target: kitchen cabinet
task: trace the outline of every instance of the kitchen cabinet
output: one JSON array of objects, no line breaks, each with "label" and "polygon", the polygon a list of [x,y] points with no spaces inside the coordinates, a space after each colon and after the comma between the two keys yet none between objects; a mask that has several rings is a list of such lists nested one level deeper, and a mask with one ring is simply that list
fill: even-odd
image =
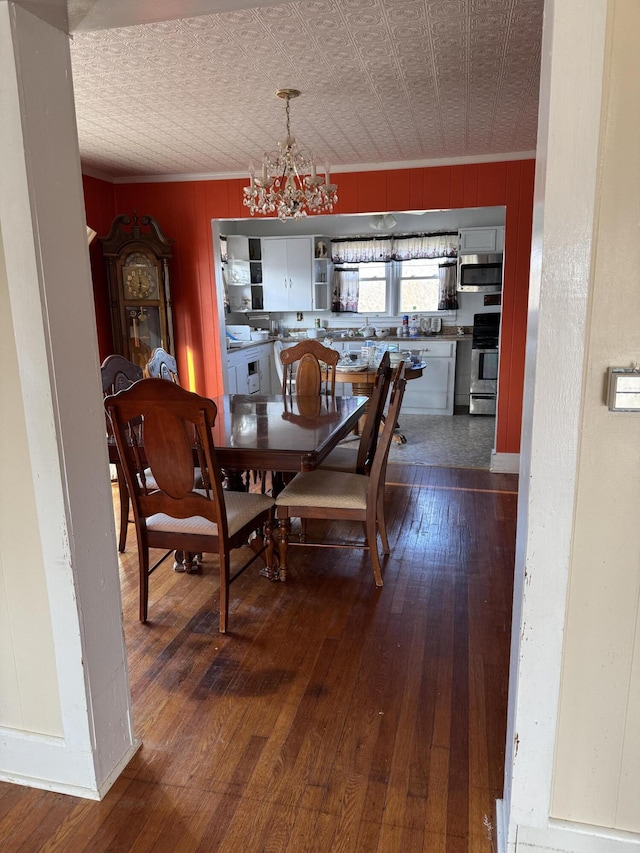
[{"label": "kitchen cabinet", "polygon": [[263,296],[263,311],[303,311],[312,309],[312,287],[313,237],[274,238],[261,239]]},{"label": "kitchen cabinet", "polygon": [[407,382],[402,405],[402,412],[412,414],[453,415],[455,388],[455,367],[457,341],[402,341],[399,349],[419,353],[422,361],[426,363],[422,377]]},{"label": "kitchen cabinet", "polygon": [[331,309],[331,292],[332,264],[329,252],[330,239],[325,237],[314,237],[313,285],[313,302],[312,309],[315,311],[326,311]]},{"label": "kitchen cabinet", "polygon": [[226,394],[270,394],[272,386],[271,380],[272,358],[272,342],[261,345],[238,349],[227,353],[227,369]]},{"label": "kitchen cabinet", "polygon": [[463,229],[459,230],[459,254],[480,254],[502,252],[504,249],[504,227],[500,226],[495,227],[479,227]]},{"label": "kitchen cabinet", "polygon": [[227,240],[227,257],[224,272],[228,293],[230,310],[234,312],[244,312],[252,309],[257,310],[262,310],[262,273],[261,242],[259,238],[251,238],[240,235],[228,235]]},{"label": "kitchen cabinet", "polygon": [[236,360],[231,356],[227,356],[227,371],[226,394],[238,394],[237,375],[237,369]]},{"label": "kitchen cabinet", "polygon": [[272,393],[272,373],[273,351],[272,344],[271,343],[260,348],[259,355],[259,368],[260,394],[268,394]]}]

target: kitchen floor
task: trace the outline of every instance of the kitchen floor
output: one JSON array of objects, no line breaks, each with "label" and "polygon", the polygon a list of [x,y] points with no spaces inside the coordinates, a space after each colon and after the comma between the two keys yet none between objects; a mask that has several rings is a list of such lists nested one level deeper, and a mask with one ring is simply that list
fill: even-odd
[{"label": "kitchen floor", "polygon": [[434,415],[400,415],[399,431],[408,440],[403,444],[393,443],[388,461],[409,464],[470,468],[489,468],[491,463],[491,454],[494,447],[495,431],[495,417],[461,414],[450,417]]},{"label": "kitchen floor", "polygon": [[[464,414],[450,416],[403,414],[401,412],[398,432],[406,437],[406,443],[393,443],[390,450],[389,462],[418,465],[450,467],[490,469],[495,436],[495,417]],[[351,437],[342,444],[357,450],[357,439]]]}]

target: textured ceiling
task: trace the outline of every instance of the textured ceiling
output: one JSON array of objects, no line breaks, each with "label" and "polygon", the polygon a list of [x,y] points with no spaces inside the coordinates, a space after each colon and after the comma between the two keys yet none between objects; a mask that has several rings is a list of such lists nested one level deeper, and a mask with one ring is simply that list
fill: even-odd
[{"label": "textured ceiling", "polygon": [[267,4],[216,13],[116,28],[75,32],[71,46],[80,148],[84,169],[110,177],[177,175],[246,175],[250,159],[256,162],[284,136],[284,102],[274,97],[276,88],[296,87],[303,95],[291,103],[291,128],[298,141],[312,148],[320,164],[328,160],[334,169],[462,158],[487,158],[535,150],[543,0],[303,0],[279,5]]}]

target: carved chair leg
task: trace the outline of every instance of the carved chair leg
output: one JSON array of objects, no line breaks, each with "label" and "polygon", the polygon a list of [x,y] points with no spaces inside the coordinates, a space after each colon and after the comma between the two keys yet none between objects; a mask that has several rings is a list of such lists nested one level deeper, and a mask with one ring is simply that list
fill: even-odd
[{"label": "carved chair leg", "polygon": [[148,611],[149,570],[149,550],[145,543],[138,543],[139,567],[139,620],[144,623],[147,621]]},{"label": "carved chair leg", "polygon": [[383,554],[388,555],[390,554],[390,550],[386,528],[386,521],[384,511],[384,493],[378,495],[376,512],[378,531],[379,531],[382,547]]},{"label": "carved chair leg", "polygon": [[220,589],[219,631],[221,633],[226,633],[229,610],[229,588],[230,566],[229,552],[223,553],[222,548],[219,554],[220,570],[220,581],[219,585]]},{"label": "carved chair leg", "polygon": [[120,522],[119,540],[118,549],[120,553],[125,551],[129,518],[130,501],[123,469],[120,463],[116,463],[116,474],[119,494]]},{"label": "carved chair leg", "polygon": [[383,587],[383,582],[379,557],[377,541],[377,522],[374,514],[370,513],[366,521],[367,538],[376,586]]}]

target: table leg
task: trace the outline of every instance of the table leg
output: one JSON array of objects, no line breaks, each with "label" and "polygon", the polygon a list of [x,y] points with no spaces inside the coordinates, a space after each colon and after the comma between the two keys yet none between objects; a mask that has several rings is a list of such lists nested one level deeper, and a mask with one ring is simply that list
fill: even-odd
[{"label": "table leg", "polygon": [[[369,399],[372,395],[374,384],[370,381],[361,381],[359,382],[352,382],[352,393],[357,396],[365,396]],[[365,408],[365,413],[359,420],[354,430],[355,435],[360,435],[366,416],[366,412],[369,404]]]},{"label": "table leg", "polygon": [[186,552],[182,550],[176,550],[174,556],[174,563],[173,567],[174,571],[181,573],[195,574],[201,572],[200,562],[202,558],[202,554],[195,554],[190,552]]},{"label": "table leg", "polygon": [[[260,569],[259,574],[264,577],[270,580],[277,580],[279,575],[279,557],[274,547],[274,538],[273,521],[267,521],[264,526],[264,538],[266,542],[267,551],[265,560],[266,564],[264,568]],[[256,542],[257,537],[251,541]]]},{"label": "table leg", "polygon": [[222,472],[225,478],[225,488],[231,491],[249,491],[249,486],[247,481],[245,481],[243,470],[227,468],[223,468]]},{"label": "table leg", "polygon": [[278,526],[278,534],[279,568],[277,576],[281,582],[285,582],[287,575],[287,553],[290,530],[290,519],[286,518],[280,518]]}]

